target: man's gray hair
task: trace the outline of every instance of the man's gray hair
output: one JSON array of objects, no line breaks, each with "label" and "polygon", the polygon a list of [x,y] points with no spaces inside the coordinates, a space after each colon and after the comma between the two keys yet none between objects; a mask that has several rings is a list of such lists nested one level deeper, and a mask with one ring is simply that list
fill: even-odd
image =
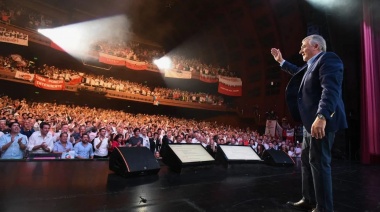
[{"label": "man's gray hair", "polygon": [[313,45],[318,44],[319,48],[322,52],[326,52],[326,50],[327,48],[325,39],[322,36],[318,35],[314,35],[316,34],[308,36],[302,40],[304,41],[308,40],[310,45]]}]

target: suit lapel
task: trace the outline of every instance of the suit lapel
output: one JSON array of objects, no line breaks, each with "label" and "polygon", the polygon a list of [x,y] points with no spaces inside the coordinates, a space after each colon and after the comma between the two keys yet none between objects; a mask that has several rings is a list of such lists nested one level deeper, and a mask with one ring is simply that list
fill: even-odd
[{"label": "suit lapel", "polygon": [[316,57],[318,58],[315,58],[312,64],[309,65],[311,66],[308,66],[306,71],[302,79],[301,84],[299,88],[299,91],[300,93],[301,89],[304,85],[306,77],[315,69],[316,64],[317,64],[319,59],[326,53],[324,52],[320,54]]}]

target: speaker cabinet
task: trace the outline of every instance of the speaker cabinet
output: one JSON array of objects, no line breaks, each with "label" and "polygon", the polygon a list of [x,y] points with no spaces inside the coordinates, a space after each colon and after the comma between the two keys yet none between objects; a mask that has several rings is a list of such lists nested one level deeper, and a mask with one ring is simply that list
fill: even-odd
[{"label": "speaker cabinet", "polygon": [[120,175],[127,177],[128,176],[134,176],[143,175],[156,174],[160,171],[160,166],[158,162],[151,151],[147,148],[143,147],[116,147],[110,155],[109,160],[109,169]]},{"label": "speaker cabinet", "polygon": [[289,155],[282,151],[272,149],[270,150],[265,150],[262,158],[267,164],[277,166],[294,166],[294,161]]},{"label": "speaker cabinet", "polygon": [[177,172],[181,172],[183,168],[194,167],[202,168],[206,167],[210,167],[215,164],[215,160],[207,151],[201,144],[169,144],[161,148],[165,148],[164,154],[162,155],[164,163],[170,167],[173,171]]}]

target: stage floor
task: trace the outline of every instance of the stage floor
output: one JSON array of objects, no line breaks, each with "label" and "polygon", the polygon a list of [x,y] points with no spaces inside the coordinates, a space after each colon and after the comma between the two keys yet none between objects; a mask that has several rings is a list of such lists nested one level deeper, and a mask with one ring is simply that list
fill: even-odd
[{"label": "stage floor", "polygon": [[[301,197],[301,175],[299,166],[289,167],[275,167],[262,164],[231,165],[227,168],[219,165],[211,168],[199,168],[193,167],[187,168],[180,173],[173,172],[163,164],[158,175],[142,176],[130,178],[126,178],[116,175],[108,169],[108,161],[51,161],[7,162],[1,161],[0,166],[0,211],[144,211],[270,211],[294,211],[283,207],[288,200],[298,201]],[[338,161],[334,160],[332,165],[335,211],[380,211],[380,166],[366,166],[347,161]]]}]

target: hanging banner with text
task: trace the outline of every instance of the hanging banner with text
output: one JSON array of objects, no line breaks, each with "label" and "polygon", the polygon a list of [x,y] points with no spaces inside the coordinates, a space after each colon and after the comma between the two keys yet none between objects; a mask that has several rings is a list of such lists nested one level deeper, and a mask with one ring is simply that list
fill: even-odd
[{"label": "hanging banner with text", "polygon": [[65,90],[65,87],[64,80],[54,80],[50,79],[37,75],[35,75],[34,84],[37,87],[48,90]]},{"label": "hanging banner with text", "polygon": [[201,73],[200,72],[199,80],[207,83],[217,83],[219,81],[218,76],[214,75],[209,75]]},{"label": "hanging banner with text", "polygon": [[28,81],[32,82],[34,78],[34,74],[26,73],[27,72],[16,71],[15,78],[20,79],[27,81]]},{"label": "hanging banner with text", "polygon": [[191,79],[191,71],[183,71],[172,69],[168,70],[165,70],[165,77],[172,78],[189,79]]},{"label": "hanging banner with text", "polygon": [[147,70],[147,66],[146,62],[136,61],[126,59],[125,62],[126,67],[133,70]]},{"label": "hanging banner with text", "polygon": [[125,60],[124,58],[111,55],[110,55],[103,53],[100,52],[99,55],[99,62],[111,65],[118,66],[125,66]]},{"label": "hanging banner with text", "polygon": [[240,78],[227,77],[223,76],[219,76],[219,81],[218,92],[229,96],[242,96],[242,82]]},{"label": "hanging banner with text", "polygon": [[277,121],[275,120],[267,120],[266,122],[265,135],[271,135],[269,136],[274,137],[276,134],[276,129]]},{"label": "hanging banner with text", "polygon": [[0,42],[4,42],[9,43],[26,46],[28,46],[28,35],[17,31],[11,30],[9,30],[3,27],[0,27]]}]

